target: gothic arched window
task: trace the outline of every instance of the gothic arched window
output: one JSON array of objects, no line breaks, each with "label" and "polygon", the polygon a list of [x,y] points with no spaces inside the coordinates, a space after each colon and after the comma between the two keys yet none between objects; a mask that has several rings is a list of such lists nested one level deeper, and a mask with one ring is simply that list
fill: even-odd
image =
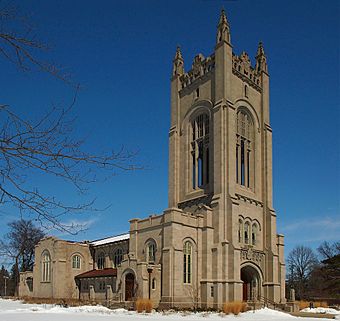
[{"label": "gothic arched window", "polygon": [[243,223],[242,219],[239,219],[238,235],[239,244],[240,243],[242,243],[243,237]]},{"label": "gothic arched window", "polygon": [[156,244],[154,240],[149,240],[151,241],[148,241],[146,249],[146,256],[147,262],[152,263],[154,263],[156,258],[155,259],[156,251]]},{"label": "gothic arched window", "polygon": [[119,248],[115,250],[113,256],[113,267],[116,268],[121,264],[123,257],[123,252],[121,248]]},{"label": "gothic arched window", "polygon": [[97,268],[100,269],[104,269],[105,267],[105,255],[102,251],[98,256],[97,261]]},{"label": "gothic arched window", "polygon": [[237,132],[236,136],[237,140],[236,145],[236,180],[238,184],[248,187],[251,187],[253,183],[253,171],[254,145],[254,141],[253,122],[251,116],[245,110],[241,109],[237,114]]},{"label": "gothic arched window", "polygon": [[250,242],[249,243],[250,239],[249,241],[250,231],[250,225],[247,221],[244,225],[244,242],[245,244],[249,244]]},{"label": "gothic arched window", "polygon": [[72,258],[72,268],[79,269],[80,269],[81,265],[81,257],[78,255],[74,255]]},{"label": "gothic arched window", "polygon": [[42,282],[50,282],[51,280],[51,258],[49,252],[46,250],[45,250],[42,255]]},{"label": "gothic arched window", "polygon": [[209,183],[209,118],[207,114],[200,114],[192,121],[191,126],[192,131],[191,150],[192,174],[192,188],[194,189],[199,188]]},{"label": "gothic arched window", "polygon": [[256,223],[253,223],[252,228],[252,238],[251,243],[252,245],[256,245],[257,239],[258,228]]},{"label": "gothic arched window", "polygon": [[191,283],[192,271],[192,246],[191,242],[187,241],[184,243],[183,252],[183,282],[189,284]]}]

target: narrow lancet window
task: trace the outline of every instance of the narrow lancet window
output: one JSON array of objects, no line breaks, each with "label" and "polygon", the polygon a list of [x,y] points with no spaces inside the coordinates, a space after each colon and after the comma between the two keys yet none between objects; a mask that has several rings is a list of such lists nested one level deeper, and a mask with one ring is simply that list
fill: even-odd
[{"label": "narrow lancet window", "polygon": [[183,249],[183,282],[187,284],[189,284],[191,283],[192,271],[192,246],[190,242],[188,241],[186,242],[185,243]]},{"label": "narrow lancet window", "polygon": [[192,188],[194,189],[201,188],[209,183],[209,117],[205,114],[201,114],[196,117],[191,126],[192,130],[191,154],[192,160]]},{"label": "narrow lancet window", "polygon": [[236,179],[237,183],[246,187],[250,188],[253,186],[254,174],[253,170],[254,166],[253,164],[254,162],[253,158],[254,156],[253,148],[254,144],[254,139],[253,122],[251,117],[245,110],[241,109],[237,114],[237,118],[236,151]]}]

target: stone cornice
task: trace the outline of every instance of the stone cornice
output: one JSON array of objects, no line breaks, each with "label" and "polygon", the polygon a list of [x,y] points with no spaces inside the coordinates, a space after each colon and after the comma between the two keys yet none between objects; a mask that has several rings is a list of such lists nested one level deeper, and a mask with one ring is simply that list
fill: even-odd
[{"label": "stone cornice", "polygon": [[253,204],[257,206],[263,207],[263,202],[256,200],[247,196],[236,193],[235,194],[236,198],[239,200],[243,200],[245,202],[249,202],[247,203]]}]

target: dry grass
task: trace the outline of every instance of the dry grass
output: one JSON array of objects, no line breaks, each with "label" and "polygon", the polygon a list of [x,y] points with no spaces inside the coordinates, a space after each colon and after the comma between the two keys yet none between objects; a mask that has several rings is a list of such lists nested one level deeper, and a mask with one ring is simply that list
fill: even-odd
[{"label": "dry grass", "polygon": [[300,300],[302,301],[297,301],[295,302],[299,305],[299,309],[301,310],[307,308],[309,308],[310,304],[310,302],[313,302],[313,305],[316,309],[316,307],[320,307],[327,308],[328,306],[327,302],[321,301],[308,301]]},{"label": "dry grass", "polygon": [[246,310],[246,303],[237,301],[233,301],[235,302],[227,302],[223,304],[223,312],[226,314],[232,314],[237,315],[241,312],[245,312]]},{"label": "dry grass", "polygon": [[23,301],[23,303],[32,304],[52,304],[66,306],[80,306],[85,304],[89,304],[90,303],[77,299],[64,299],[44,298],[36,298],[28,297],[25,297],[21,298]]},{"label": "dry grass", "polygon": [[153,300],[140,298],[136,300],[135,306],[135,310],[139,313],[145,312],[147,313],[151,313],[153,308],[153,302],[151,301]]}]

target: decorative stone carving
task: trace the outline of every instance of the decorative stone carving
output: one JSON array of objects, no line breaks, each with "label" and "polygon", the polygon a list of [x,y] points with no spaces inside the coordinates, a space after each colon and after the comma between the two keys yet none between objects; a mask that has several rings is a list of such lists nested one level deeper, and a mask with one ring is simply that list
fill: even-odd
[{"label": "decorative stone carving", "polygon": [[214,69],[215,65],[215,58],[213,55],[206,58],[201,54],[199,54],[195,56],[192,66],[192,69],[186,73],[183,74],[180,78],[182,85],[182,89],[183,89],[189,86],[194,82],[199,79],[203,77],[208,73]]},{"label": "decorative stone carving", "polygon": [[245,202],[249,202],[251,204],[255,204],[253,205],[263,207],[263,203],[259,201],[243,195],[235,193],[235,197],[236,196],[238,200],[243,200]]},{"label": "decorative stone carving", "polygon": [[245,51],[239,56],[233,54],[232,61],[232,70],[233,74],[240,78],[242,80],[255,89],[260,92],[262,92],[262,90],[259,77],[260,76],[252,66],[248,55]]},{"label": "decorative stone carving", "polygon": [[241,249],[241,260],[244,261],[252,261],[258,264],[259,264],[263,261],[264,257],[264,253],[255,250],[251,248]]}]

